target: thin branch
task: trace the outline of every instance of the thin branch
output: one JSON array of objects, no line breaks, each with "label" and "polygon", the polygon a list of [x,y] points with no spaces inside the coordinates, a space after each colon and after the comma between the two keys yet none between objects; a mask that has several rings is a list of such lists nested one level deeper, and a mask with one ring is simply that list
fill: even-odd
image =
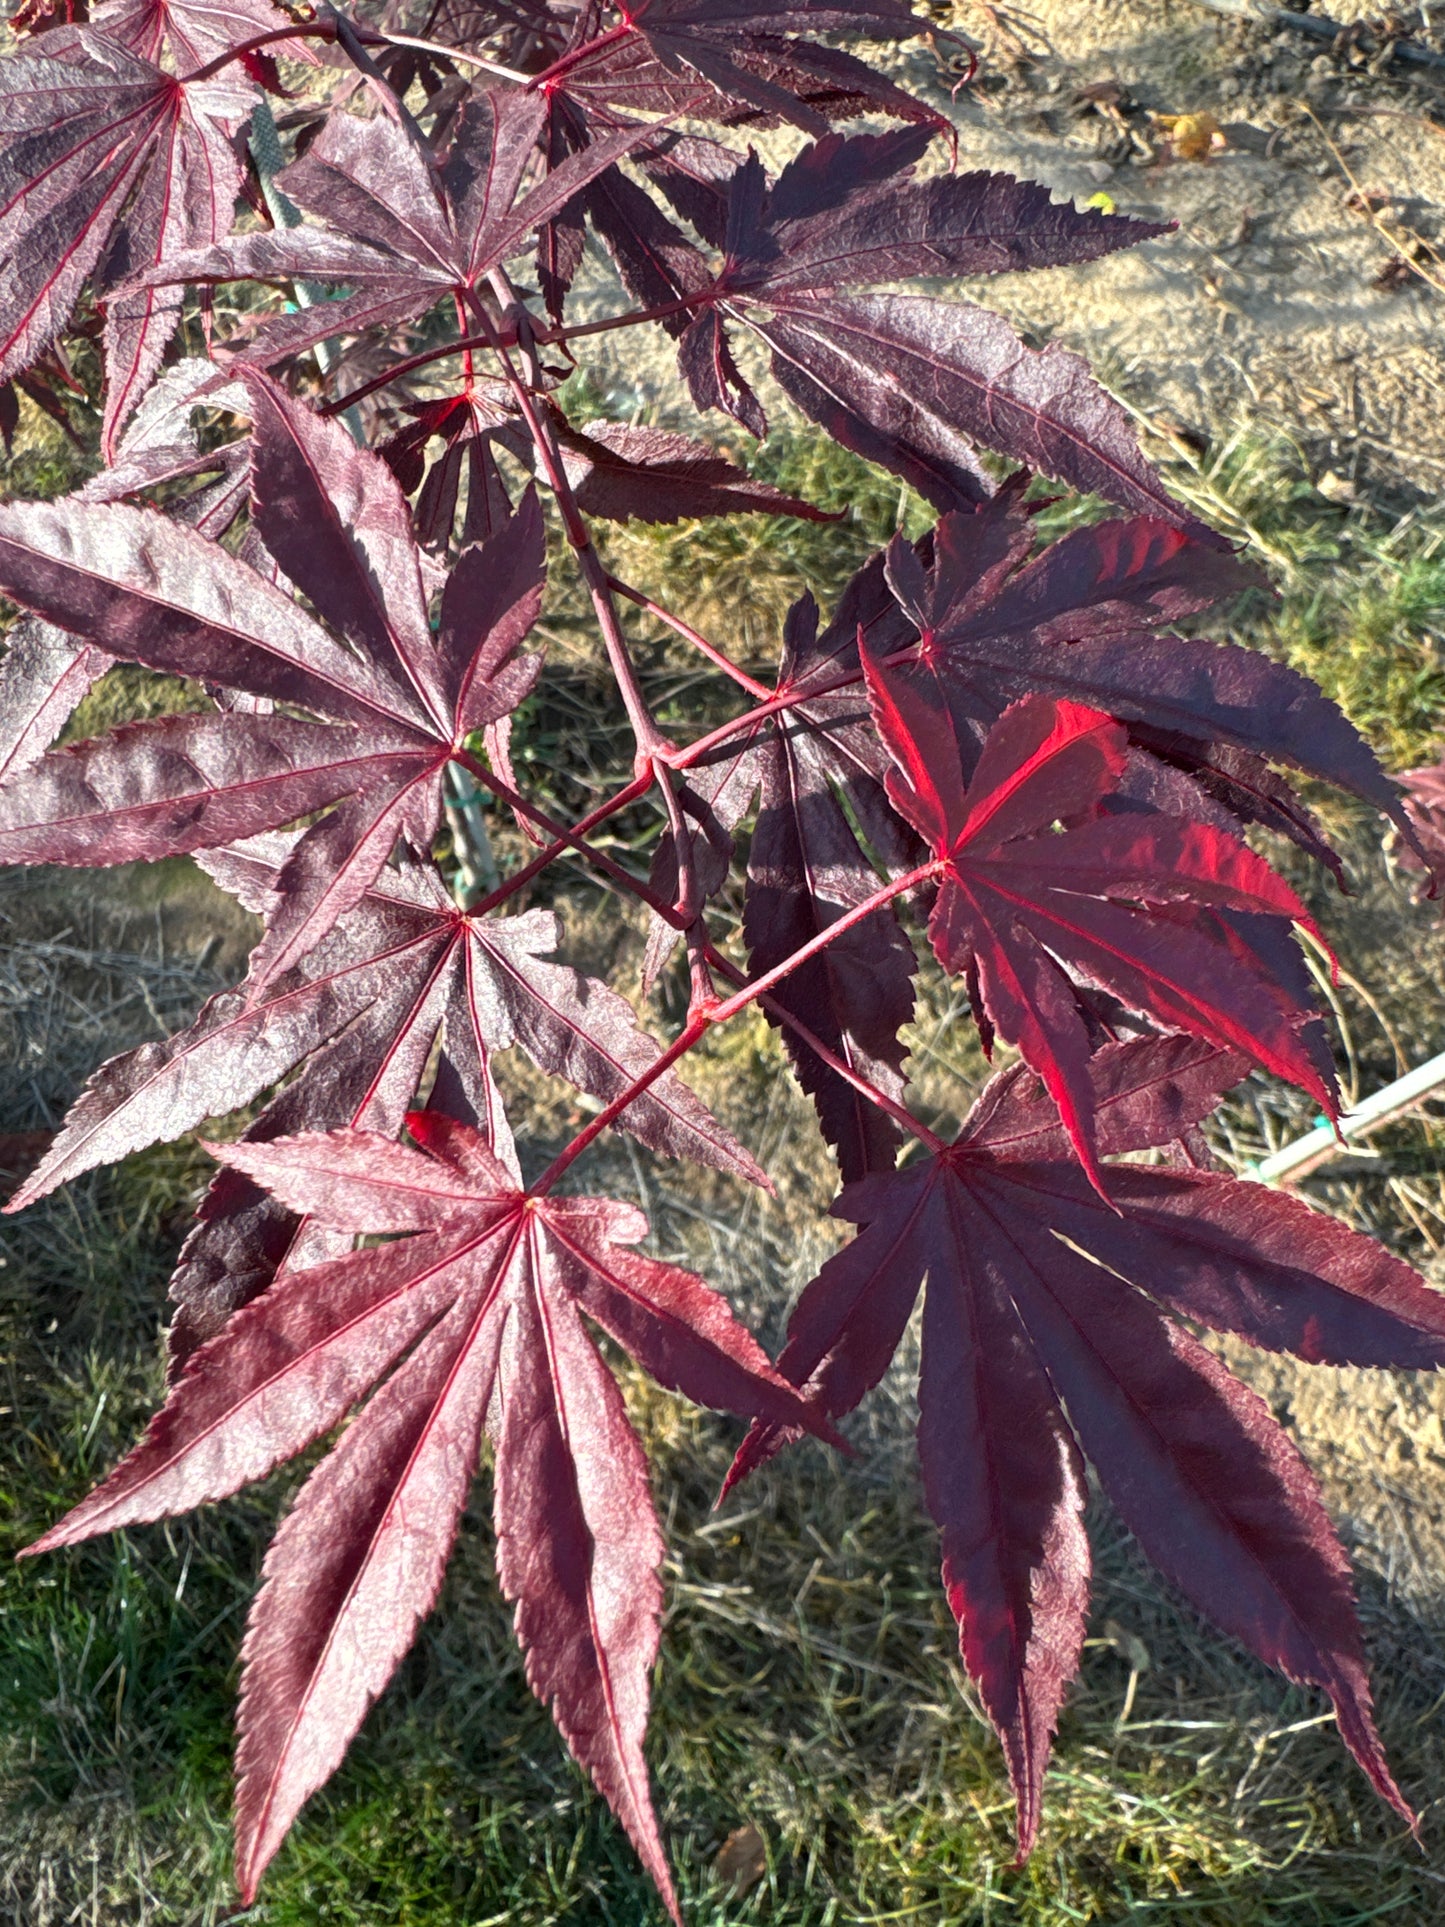
[{"label": "thin branch", "polygon": [[536,1182],[529,1188],[531,1196],[544,1196],[571,1165],[625,1110],[701,1040],[709,1028],[708,1019],[699,1014],[693,1018],[674,1041],[633,1084],[603,1108],[563,1150]]},{"label": "thin branch", "polygon": [[309,24],[292,24],[257,35],[225,51],[198,69],[179,77],[179,84],[184,86],[205,81],[244,56],[285,40],[312,38],[337,41],[336,19],[328,17]]},{"label": "thin branch", "polygon": [[[640,774],[667,745],[643,698],[604,570],[565,472],[561,449],[551,424],[537,408],[534,396],[543,382],[526,310],[504,270],[497,267],[489,277],[504,313],[515,313],[519,344],[533,378],[530,384],[522,378],[505,344],[497,337],[493,348],[528,428],[561,513],[565,531],[593,605],[610,664],[632,727],[636,744],[635,773]],[[493,325],[480,300],[473,291],[469,296],[474,313],[485,329]]]},{"label": "thin branch", "polygon": [[533,77],[463,48],[454,47],[422,38],[389,32],[379,36],[388,44],[429,53],[449,60],[467,63],[498,77],[523,86],[531,86]]},{"label": "thin branch", "polygon": [[[709,1030],[729,1021],[754,1002],[765,998],[770,990],[797,967],[898,896],[936,875],[938,865],[934,861],[884,886],[760,978],[745,983],[732,997],[694,1010],[677,1038],[631,1086],[603,1108],[557,1157],[531,1189],[533,1195],[544,1195],[589,1145],[668,1070],[697,1045]],[[841,1065],[831,1052],[825,1053],[852,1083],[939,1151],[944,1148],[940,1140],[880,1092]]]},{"label": "thin branch", "polygon": [[762,702],[770,701],[775,693],[733,662],[720,650],[692,626],[659,603],[610,573],[606,580],[612,590],[671,628],[695,647],[729,678]]},{"label": "thin branch", "polygon": [[897,897],[936,877],[942,866],[936,859],[882,886],[862,903],[847,912],[758,979],[751,981],[706,1014],[712,1024],[724,1023],[858,924],[874,914]]}]

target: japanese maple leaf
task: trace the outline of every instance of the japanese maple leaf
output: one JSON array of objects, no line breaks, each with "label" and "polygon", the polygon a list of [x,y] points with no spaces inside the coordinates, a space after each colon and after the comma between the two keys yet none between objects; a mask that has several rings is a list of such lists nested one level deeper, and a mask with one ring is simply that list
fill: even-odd
[{"label": "japanese maple leaf", "polygon": [[35,618],[23,618],[9,631],[5,655],[0,661],[0,786],[19,775],[42,756],[96,680],[110,667],[112,659],[99,649]]},{"label": "japanese maple leaf", "polygon": [[[224,78],[187,84],[92,28],[47,37],[39,50],[0,61],[0,250],[8,267],[0,293],[0,380],[33,362],[63,331],[88,276],[99,274],[103,292],[159,267],[182,250],[214,242],[230,230],[242,170],[231,139],[251,110],[252,88]],[[108,298],[104,339],[107,386],[103,443],[106,455],[155,373],[180,316],[180,295],[155,287]]]},{"label": "japanese maple leaf", "polygon": [[1008,702],[1031,690],[1089,704],[1128,724],[1133,742],[1192,774],[1236,815],[1282,832],[1337,869],[1337,862],[1300,802],[1267,765],[1280,760],[1361,798],[1401,823],[1401,798],[1357,730],[1311,681],[1258,651],[1170,634],[1185,619],[1252,584],[1251,571],[1152,516],[1093,524],[1037,550],[1031,519],[1011,487],[974,511],[944,515],[931,533],[928,564],[901,538],[889,546],[888,581],[908,624],[901,629],[882,620],[869,634],[875,648],[892,651],[912,633],[923,639],[919,668],[909,679],[943,697],[955,717],[967,774],[983,732]]},{"label": "japanese maple leaf", "polygon": [[1120,723],[1078,704],[1030,696],[1010,707],[988,735],[970,782],[965,786],[953,723],[867,655],[863,660],[875,721],[897,768],[888,776],[888,797],[936,854],[938,890],[928,929],[943,968],[967,979],[986,1044],[994,1031],[1018,1047],[1049,1088],[1085,1168],[1098,1179],[1088,1068],[1091,1041],[1069,970],[1080,973],[1165,1028],[1184,1030],[1246,1054],[1258,1064],[1301,1085],[1333,1116],[1336,1099],[1299,1029],[1307,1009],[1288,1010],[1276,973],[1241,928],[1211,912],[1292,920],[1324,942],[1302,901],[1263,860],[1218,826],[1140,807],[1106,815],[1100,810],[1126,770],[1127,737]]},{"label": "japanese maple leaf", "polygon": [[675,1920],[680,1918],[651,1802],[642,1748],[663,1597],[656,1573],[664,1551],[641,1446],[584,1320],[594,1322],[667,1388],[755,1419],[828,1431],[701,1278],[630,1250],[648,1231],[640,1211],[608,1200],[529,1195],[474,1128],[429,1110],[407,1120],[425,1155],[374,1132],[348,1131],[213,1148],[226,1165],[263,1185],[289,1208],[341,1229],[412,1235],[280,1278],[195,1354],[143,1440],[96,1491],[29,1550],[48,1550],[230,1495],[328,1434],[369,1391],[372,1396],[304,1487],[272,1545],[244,1642],[237,1759],[237,1882],[247,1903],[304,1801],[329,1777],[435,1601],[488,1429],[493,1447],[498,1576],[527,1659],[527,1680],[631,1837]]},{"label": "japanese maple leaf", "polygon": [[[800,31],[837,31],[836,19],[831,29],[815,18],[805,27],[796,8],[790,21],[756,8],[742,18],[729,18],[727,10],[693,5],[685,9],[636,10],[627,29],[589,38],[587,16],[580,14],[573,39],[548,69],[543,82],[554,102],[602,116],[617,109],[654,115],[680,111],[727,124],[791,122],[816,134],[826,132],[829,121],[875,112],[939,127],[946,125],[940,114],[840,46],[797,37]],[[871,38],[904,38],[917,32],[917,23],[895,8],[861,8],[853,26]]]},{"label": "japanese maple leaf", "polygon": [[874,40],[897,41],[914,37],[919,23],[903,0],[781,0],[781,4],[758,4],[758,0],[644,0],[628,10],[627,23],[642,36],[663,69],[693,71],[709,82],[724,99],[739,100],[768,115],[779,115],[818,132],[827,122],[803,96],[811,80],[844,91],[848,82],[873,106],[881,106],[868,85],[869,69],[848,55],[828,60],[834,50],[792,36],[820,33],[849,34]]},{"label": "japanese maple leaf", "polygon": [[[511,515],[512,505],[493,446],[498,440],[511,447],[511,432],[517,424],[499,384],[471,382],[461,393],[412,404],[404,412],[411,418],[377,450],[408,495],[415,494],[413,513],[419,542],[426,548],[443,552],[452,541],[463,478],[466,482],[465,509],[458,538],[463,546],[495,533]],[[428,466],[426,449],[438,438],[443,449]]]},{"label": "japanese maple leaf", "polygon": [[821,522],[839,518],[757,479],[704,443],[657,428],[604,421],[588,423],[585,431],[559,419],[558,432],[567,478],[582,509],[607,520],[663,523],[735,513],[768,513]]},{"label": "japanese maple leaf", "polygon": [[[91,15],[92,25],[139,58],[157,63],[168,48],[181,75],[211,63],[232,49],[286,26],[288,17],[269,0],[110,0]],[[304,39],[273,43],[266,51],[273,59],[279,55],[316,64],[318,58]]]},{"label": "japanese maple leaf", "polygon": [[[1090,260],[1163,232],[1155,226],[1053,203],[1047,189],[1000,174],[948,174],[914,182],[911,169],[933,136],[930,128],[908,128],[882,135],[830,136],[804,149],[771,184],[755,155],[737,170],[730,185],[725,225],[705,234],[725,255],[710,301],[679,343],[679,362],[697,406],[722,408],[759,433],[762,410],[734,364],[724,322],[729,315],[746,316],[772,350],[773,372],[791,399],[841,443],[901,474],[940,509],[978,501],[994,491],[975,449],[990,448],[1061,482],[1179,524],[1189,519],[1143,458],[1125,411],[1093,381],[1083,360],[1055,346],[1028,350],[1001,316],[970,305],[896,294],[840,297],[839,289],[922,276],[987,274]],[[708,203],[698,195],[694,213],[708,219]]]},{"label": "japanese maple leaf", "polygon": [[[146,510],[70,500],[0,507],[0,582],[12,597],[110,654],[265,699],[251,714],[171,715],[52,753],[0,792],[0,856],[4,861],[108,864],[218,846],[333,806],[305,832],[277,879],[265,939],[252,964],[251,989],[257,994],[299,960],[362,895],[401,838],[426,851],[439,824],[443,770],[470,733],[503,718],[531,687],[540,662],[516,654],[539,604],[544,568],[542,523],[534,496],[488,547],[470,549],[447,582],[437,637],[432,636],[407,505],[384,463],[354,445],[341,424],[317,417],[258,375],[251,376],[253,524],[274,560],[346,642],[337,641],[274,583],[202,536]],[[278,711],[273,702],[310,710],[318,722]]]},{"label": "japanese maple leaf", "polygon": [[466,307],[480,301],[489,272],[526,248],[534,234],[594,177],[654,131],[646,124],[631,124],[582,149],[524,191],[548,111],[544,96],[516,89],[472,94],[457,115],[440,167],[393,120],[332,113],[304,155],[281,172],[277,184],[296,205],[332,225],[307,225],[245,234],[177,255],[163,271],[166,281],[203,283],[241,279],[343,282],[353,291],[344,298],[269,322],[246,345],[246,359],[267,362],[307,349],[329,336],[416,319],[445,298],[459,298]]},{"label": "japanese maple leaf", "polygon": [[1445,878],[1445,764],[1405,771],[1400,778],[1406,794],[1406,823],[1397,855],[1406,868],[1427,871],[1434,880]]},{"label": "japanese maple leaf", "polygon": [[[510,917],[466,914],[451,900],[434,868],[413,864],[381,871],[358,903],[300,963],[259,991],[252,984],[216,995],[188,1029],[114,1058],[96,1073],[74,1104],[48,1154],[6,1207],[16,1211],[73,1177],[252,1101],[300,1065],[307,1066],[251,1127],[256,1137],[353,1123],[397,1131],[441,1039],[443,1071],[438,1074],[451,1106],[485,1127],[504,1158],[510,1141],[490,1077],[494,1054],[518,1046],[545,1072],[565,1079],[602,1105],[613,1101],[654,1064],[661,1051],[619,992],[550,957],[560,937],[558,920],[541,909]],[[766,1186],[760,1168],[671,1069],[622,1110],[618,1123],[654,1151],[707,1164]],[[221,1310],[238,1301],[237,1277],[244,1272],[259,1289],[292,1241],[272,1252],[270,1228],[255,1248],[238,1241],[237,1188],[227,1172],[182,1257],[192,1282],[175,1294],[184,1303],[218,1292]],[[286,839],[261,838],[248,847],[205,853],[205,868],[249,908],[264,909],[295,850]]]},{"label": "japanese maple leaf", "polygon": [[130,419],[107,467],[87,479],[76,493],[82,501],[147,500],[146,490],[195,478],[197,486],[185,492],[169,489],[165,505],[168,514],[203,534],[220,539],[249,503],[250,445],[245,437],[202,448],[192,418],[197,411],[225,411],[249,417],[251,402],[243,383],[222,381],[212,363],[196,358],[181,358],[155,379]]},{"label": "japanese maple leaf", "polygon": [[[837,1416],[852,1409],[885,1372],[926,1278],[918,1437],[927,1500],[943,1536],[943,1581],[960,1630],[961,1656],[1002,1739],[1017,1799],[1020,1858],[1032,1847],[1056,1718],[1082,1651],[1090,1574],[1082,1458],[1087,1458],[1146,1554],[1204,1615],[1270,1665],[1331,1695],[1342,1736],[1380,1793],[1415,1824],[1387,1766],[1375,1724],[1348,1567],[1307,1465],[1256,1394],[1242,1386],[1177,1318],[1316,1362],[1435,1369],[1445,1360],[1445,1314],[1439,1294],[1375,1243],[1284,1193],[1205,1170],[1113,1163],[1102,1166],[1102,1200],[1079,1168],[1042,1082],[1020,1064],[991,1081],[953,1146],[844,1190],[833,1210],[863,1228],[802,1293],[778,1367]],[[1163,1143],[1194,1126],[1247,1067],[1240,1056],[1178,1036],[1106,1046],[1088,1064],[1099,1154],[1123,1154]],[[730,1484],[774,1453],[787,1434],[755,1426],[729,1475]]]}]

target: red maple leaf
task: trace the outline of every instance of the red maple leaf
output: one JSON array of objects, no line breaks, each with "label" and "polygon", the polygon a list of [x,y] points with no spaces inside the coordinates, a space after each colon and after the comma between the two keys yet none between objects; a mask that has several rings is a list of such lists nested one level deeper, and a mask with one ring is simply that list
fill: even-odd
[{"label": "red maple leaf", "polygon": [[42,1552],[230,1495],[323,1437],[370,1391],[372,1397],[304,1487],[272,1545],[245,1641],[237,1763],[237,1880],[247,1902],[304,1801],[329,1777],[435,1600],[478,1464],[484,1426],[493,1442],[498,1578],[514,1609],[529,1682],[633,1840],[676,1921],[680,1919],[650,1799],[642,1748],[663,1597],[656,1573],[663,1553],[642,1449],[583,1318],[595,1322],[664,1386],[748,1417],[827,1430],[700,1278],[630,1250],[648,1231],[636,1208],[600,1199],[530,1195],[474,1128],[431,1111],[406,1120],[428,1156],[372,1132],[347,1131],[212,1148],[226,1165],[265,1186],[287,1207],[344,1230],[414,1235],[290,1274],[239,1313],[193,1356],[143,1440],[93,1494],[28,1550]]},{"label": "red maple leaf", "polygon": [[951,717],[928,707],[913,688],[871,660],[864,646],[863,661],[874,717],[897,768],[888,775],[888,796],[937,856],[938,893],[928,924],[934,951],[946,970],[967,979],[986,1043],[994,1031],[1018,1047],[1051,1091],[1086,1169],[1098,1178],[1088,1068],[1092,1042],[1068,966],[1164,1028],[1184,1030],[1236,1050],[1307,1090],[1333,1116],[1336,1096],[1300,1028],[1311,1012],[1289,1007],[1254,938],[1254,920],[1290,919],[1324,942],[1298,895],[1241,841],[1215,826],[1142,807],[1106,813],[1127,764],[1124,727],[1096,710],[1039,696],[1014,703],[992,729],[967,786]]},{"label": "red maple leaf", "polygon": [[[0,805],[0,854],[5,861],[107,864],[217,846],[331,807],[300,839],[276,881],[266,939],[252,964],[251,990],[258,993],[305,955],[372,882],[400,839],[425,852],[439,824],[443,770],[471,734],[504,718],[533,684],[540,660],[516,654],[540,601],[544,562],[540,509],[530,497],[487,552],[471,550],[451,579],[433,638],[407,505],[385,465],[332,423],[290,401],[261,375],[251,375],[253,525],[275,562],[350,647],[334,639],[277,585],[199,534],[146,510],[69,500],[0,508],[0,581],[19,600],[110,653],[261,698],[248,714],[166,716],[48,754],[5,790]],[[324,722],[280,712],[274,704],[305,708]]]},{"label": "red maple leaf", "polygon": [[[160,267],[185,249],[218,241],[230,228],[242,172],[230,138],[250,113],[252,89],[227,77],[188,85],[95,28],[59,29],[33,43],[34,50],[0,63],[0,244],[8,266],[0,294],[0,379],[28,366],[63,331],[87,278],[99,270],[105,290]],[[107,381],[105,444],[107,455],[155,373],[182,311],[179,294],[153,287],[108,301],[104,341]]]}]

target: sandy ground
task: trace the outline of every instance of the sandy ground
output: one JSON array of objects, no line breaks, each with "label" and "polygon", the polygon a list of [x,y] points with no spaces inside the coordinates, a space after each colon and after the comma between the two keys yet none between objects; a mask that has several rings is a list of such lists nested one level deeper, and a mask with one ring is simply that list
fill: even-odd
[{"label": "sandy ground", "polygon": [[[1121,212],[1177,222],[1177,232],[1087,269],[992,282],[987,296],[1033,332],[1081,348],[1143,412],[1203,440],[1244,422],[1287,431],[1310,450],[1316,474],[1437,492],[1445,471],[1445,343],[1440,332],[1445,275],[1434,255],[1445,203],[1445,76],[1402,81],[1413,70],[1359,71],[1299,32],[1226,22],[1186,0],[1038,0],[1030,15],[1013,15],[1034,58],[1021,58],[996,39],[981,82],[958,99],[962,154],[968,164],[1007,168],[1084,199],[1104,192]],[[1176,159],[1154,116],[1213,113],[1228,144],[1204,161]],[[954,9],[960,25],[978,18],[967,3]],[[1333,18],[1363,14],[1361,5],[1338,5]],[[927,53],[910,58],[915,75],[928,66]]]}]

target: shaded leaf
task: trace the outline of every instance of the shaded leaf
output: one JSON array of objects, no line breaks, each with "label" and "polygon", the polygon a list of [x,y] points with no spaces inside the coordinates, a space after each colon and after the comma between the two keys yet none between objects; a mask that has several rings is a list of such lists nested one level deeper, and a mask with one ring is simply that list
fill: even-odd
[{"label": "shaded leaf", "polygon": [[[1102,1200],[1073,1160],[1041,1079],[1019,1065],[991,1081],[951,1147],[846,1189],[834,1210],[862,1227],[803,1292],[778,1367],[836,1417],[852,1409],[887,1369],[926,1277],[920,1431],[926,1492],[943,1536],[945,1582],[960,1625],[961,1652],[1005,1744],[1018,1802],[1020,1852],[1031,1845],[1055,1714],[1078,1659],[1088,1574],[1075,1439],[1151,1557],[1203,1612],[1268,1663],[1331,1694],[1342,1735],[1382,1795],[1414,1824],[1379,1747],[1345,1559],[1303,1461],[1259,1400],[1153,1302],[1273,1348],[1288,1344],[1307,1357],[1438,1368],[1445,1360],[1445,1312],[1439,1294],[1376,1244],[1286,1195],[1224,1176],[1133,1164],[1101,1167]],[[1088,1062],[1100,1150],[1124,1154],[1164,1142],[1204,1115],[1245,1068],[1239,1055],[1177,1036],[1107,1046]],[[798,1433],[755,1425],[728,1476],[731,1485]]]}]

